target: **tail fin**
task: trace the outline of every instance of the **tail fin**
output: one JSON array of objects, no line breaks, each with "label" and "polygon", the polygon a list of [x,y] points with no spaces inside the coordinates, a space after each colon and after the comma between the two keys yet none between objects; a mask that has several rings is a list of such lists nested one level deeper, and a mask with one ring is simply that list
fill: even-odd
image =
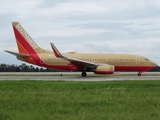
[{"label": "tail fin", "polygon": [[24,54],[28,54],[26,55],[41,53],[43,51],[33,40],[29,35],[24,29],[18,22],[12,22],[12,24],[16,40],[18,49],[19,51],[19,53]]}]

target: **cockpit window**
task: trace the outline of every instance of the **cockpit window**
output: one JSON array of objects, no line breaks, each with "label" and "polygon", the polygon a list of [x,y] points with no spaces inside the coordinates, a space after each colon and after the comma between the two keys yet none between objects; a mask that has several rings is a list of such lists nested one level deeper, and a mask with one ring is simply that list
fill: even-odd
[{"label": "cockpit window", "polygon": [[147,58],[145,58],[145,61],[149,61],[149,59]]}]

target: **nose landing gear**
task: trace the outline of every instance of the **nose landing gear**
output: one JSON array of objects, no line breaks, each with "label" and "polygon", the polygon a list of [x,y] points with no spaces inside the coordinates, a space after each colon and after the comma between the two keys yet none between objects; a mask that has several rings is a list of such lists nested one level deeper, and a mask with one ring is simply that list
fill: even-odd
[{"label": "nose landing gear", "polygon": [[140,71],[137,75],[137,76],[141,76],[141,72]]},{"label": "nose landing gear", "polygon": [[82,72],[81,75],[82,77],[86,77],[87,75],[87,73],[86,72]]}]

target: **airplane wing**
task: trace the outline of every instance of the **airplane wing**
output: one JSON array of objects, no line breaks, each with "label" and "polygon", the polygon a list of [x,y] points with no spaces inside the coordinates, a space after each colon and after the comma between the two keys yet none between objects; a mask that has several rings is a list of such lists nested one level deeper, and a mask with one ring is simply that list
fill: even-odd
[{"label": "airplane wing", "polygon": [[29,55],[23,54],[18,53],[6,50],[4,50],[4,51],[9,53],[18,57],[31,57]]},{"label": "airplane wing", "polygon": [[73,58],[66,57],[61,54],[58,50],[53,43],[50,43],[54,53],[57,58],[59,58],[69,61],[74,64],[81,64],[85,66],[85,67],[94,68],[100,65],[98,64],[97,64],[90,62],[77,59]]}]

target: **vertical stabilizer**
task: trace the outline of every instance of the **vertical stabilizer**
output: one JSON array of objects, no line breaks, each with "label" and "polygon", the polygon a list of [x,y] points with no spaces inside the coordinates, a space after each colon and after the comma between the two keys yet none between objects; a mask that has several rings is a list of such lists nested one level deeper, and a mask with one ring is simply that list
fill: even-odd
[{"label": "vertical stabilizer", "polygon": [[34,41],[25,30],[19,23],[20,22],[12,22],[14,32],[18,48],[19,52],[19,53],[26,54],[36,54],[41,52],[42,50]]}]

